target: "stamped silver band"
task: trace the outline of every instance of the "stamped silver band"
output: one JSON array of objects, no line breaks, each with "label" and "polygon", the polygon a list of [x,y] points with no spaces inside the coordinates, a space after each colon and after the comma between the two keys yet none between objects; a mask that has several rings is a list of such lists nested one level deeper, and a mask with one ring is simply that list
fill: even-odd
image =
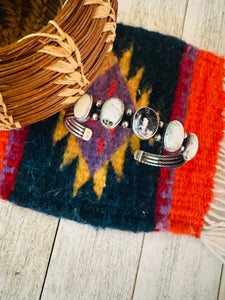
[{"label": "stamped silver band", "polygon": [[141,150],[136,150],[134,154],[134,159],[142,163],[153,166],[158,167],[175,168],[181,166],[186,162],[182,154],[174,155],[166,156],[168,155],[159,155],[146,152],[145,152]]},{"label": "stamped silver band", "polygon": [[90,140],[90,139],[92,135],[92,130],[84,126],[77,122],[74,116],[73,109],[72,105],[67,111],[65,116],[64,119],[64,126],[72,133],[77,137],[82,139],[86,141]]}]

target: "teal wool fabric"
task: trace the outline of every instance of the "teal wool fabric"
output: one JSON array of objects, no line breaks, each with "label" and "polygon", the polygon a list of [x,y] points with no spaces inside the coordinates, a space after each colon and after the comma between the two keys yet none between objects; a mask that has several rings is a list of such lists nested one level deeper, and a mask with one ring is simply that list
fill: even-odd
[{"label": "teal wool fabric", "polygon": [[[59,118],[59,113],[44,121],[29,126],[21,161],[18,168],[18,174],[15,178],[14,186],[9,195],[8,199],[16,204],[59,217],[63,217],[83,223],[87,223],[99,227],[110,227],[134,231],[152,231],[156,228],[155,212],[159,173],[160,169],[137,163],[133,157],[132,149],[129,142],[125,150],[122,176],[117,175],[110,159],[107,168],[105,184],[102,195],[98,197],[94,190],[93,176],[105,161],[99,160],[99,164],[94,170],[91,165],[91,158],[98,160],[99,152],[103,153],[106,158],[113,156],[122,144],[118,145],[114,142],[115,150],[110,148],[110,138],[118,137],[123,142],[128,138],[124,132],[116,131],[109,136],[96,125],[98,134],[103,146],[103,150],[93,144],[93,148],[90,153],[88,143],[77,142],[87,161],[90,156],[89,163],[90,178],[78,190],[74,197],[74,184],[79,164],[79,157],[74,158],[70,163],[62,167],[63,157],[65,153],[70,136],[69,132],[60,140],[54,143],[53,138]],[[142,67],[143,73],[136,94],[137,103],[144,91],[151,90],[149,105],[160,114],[160,118],[165,122],[169,122],[179,75],[179,67],[185,43],[173,37],[167,36],[137,28],[121,25],[117,26],[117,36],[114,46],[114,55],[118,58],[118,62],[97,79],[87,92],[96,97],[106,102],[110,88],[114,87],[112,96],[127,99],[127,105],[133,105],[127,84],[120,71],[119,62],[127,50],[132,49],[132,55],[127,80],[132,79]],[[151,146],[148,141],[141,141],[141,149],[155,153],[161,153],[160,144],[156,142]]]}]

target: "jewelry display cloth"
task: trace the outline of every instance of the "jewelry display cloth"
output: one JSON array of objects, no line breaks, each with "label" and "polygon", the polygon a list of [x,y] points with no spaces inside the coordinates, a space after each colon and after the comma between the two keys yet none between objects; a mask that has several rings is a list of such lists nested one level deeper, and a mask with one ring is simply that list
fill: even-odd
[{"label": "jewelry display cloth", "polygon": [[204,242],[216,255],[225,261],[225,175],[224,110],[225,106],[224,71],[225,59],[207,51],[203,51],[176,38],[138,28],[117,24],[117,36],[113,50],[106,59],[100,75],[87,92],[95,101],[100,100],[104,102],[111,97],[119,97],[124,103],[125,109],[131,108],[133,112],[142,106],[149,106],[155,110],[163,122],[178,120],[184,125],[185,132],[194,132],[199,138],[199,149],[195,158],[179,168],[158,168],[139,163],[134,160],[133,153],[138,149],[157,154],[162,152],[162,144],[151,139],[147,141],[139,140],[130,129],[118,126],[112,130],[105,129],[99,121],[90,120],[83,125],[92,129],[93,135],[89,142],[74,137],[63,125],[64,111],[41,122],[16,130],[0,132],[0,197],[13,203],[45,213],[104,228],[108,227],[137,232],[168,231],[178,234],[186,234],[201,238]]}]

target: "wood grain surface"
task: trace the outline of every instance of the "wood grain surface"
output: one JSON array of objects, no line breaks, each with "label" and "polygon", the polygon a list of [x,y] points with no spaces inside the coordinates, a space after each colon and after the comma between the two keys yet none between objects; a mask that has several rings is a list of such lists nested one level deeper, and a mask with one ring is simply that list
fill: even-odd
[{"label": "wood grain surface", "polygon": [[220,284],[218,292],[218,299],[216,300],[224,300],[225,298],[225,268],[224,264],[222,270],[221,275]]},{"label": "wood grain surface", "polygon": [[10,203],[1,201],[0,204],[0,299],[14,300],[15,299],[38,299],[41,291],[46,272],[53,243],[58,222],[56,218],[43,215],[37,212],[15,206]]},{"label": "wood grain surface", "polygon": [[145,235],[143,250],[137,280],[134,296],[134,300],[145,299],[157,300],[166,299],[171,299],[181,300],[185,299],[210,300],[217,299],[217,296],[220,282],[221,268],[221,262],[209,251],[205,247],[200,241],[192,237],[182,236],[176,236],[166,233],[153,233]]},{"label": "wood grain surface", "polygon": [[188,0],[128,0],[123,0],[119,1],[119,5],[118,22],[137,27],[141,27],[150,30],[160,32],[165,34],[177,36],[177,37],[181,38],[183,29]]},{"label": "wood grain surface", "polygon": [[42,298],[47,300],[52,299],[83,299],[87,300],[92,299],[99,299],[103,300],[112,299],[131,299],[134,287],[135,278],[143,240],[143,234],[136,234],[129,232],[119,232],[115,230],[97,230],[87,225],[78,224],[70,221],[62,220],[58,232],[52,257],[47,276],[44,290]]},{"label": "wood grain surface", "polygon": [[219,55],[225,56],[225,0],[189,0],[187,8],[187,11],[182,38],[186,41],[198,47],[198,48],[213,52]]}]

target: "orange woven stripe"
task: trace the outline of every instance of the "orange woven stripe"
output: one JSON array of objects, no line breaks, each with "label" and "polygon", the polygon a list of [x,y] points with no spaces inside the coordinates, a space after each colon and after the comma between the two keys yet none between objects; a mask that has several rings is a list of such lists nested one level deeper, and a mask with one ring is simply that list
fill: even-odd
[{"label": "orange woven stripe", "polygon": [[3,161],[5,153],[5,152],[9,137],[9,131],[1,131],[0,134],[0,173],[2,170],[3,165]]},{"label": "orange woven stripe", "polygon": [[215,173],[217,160],[219,149],[219,144],[223,137],[224,123],[222,113],[225,106],[225,94],[223,90],[223,86],[224,68],[225,60],[210,53],[203,51],[199,51],[193,72],[193,78],[187,114],[184,126],[186,132],[192,132],[196,133],[199,139],[199,150],[197,155],[192,161],[187,163],[182,167],[177,169],[175,173],[174,188],[170,218],[170,224],[169,231],[176,233],[193,235],[199,238],[203,223],[203,218],[209,209],[209,205],[212,200],[213,194],[212,190],[214,185],[213,178]]}]

